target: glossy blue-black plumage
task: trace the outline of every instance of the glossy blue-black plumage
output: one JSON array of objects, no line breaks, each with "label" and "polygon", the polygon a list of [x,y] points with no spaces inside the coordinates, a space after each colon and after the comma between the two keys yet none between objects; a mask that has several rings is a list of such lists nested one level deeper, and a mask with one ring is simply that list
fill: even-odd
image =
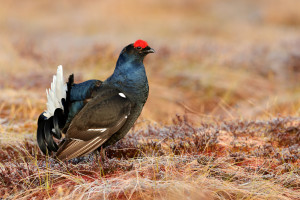
[{"label": "glossy blue-black plumage", "polygon": [[[44,153],[49,153],[58,151],[56,155],[59,159],[68,159],[83,155],[94,150],[99,145],[105,147],[114,143],[124,137],[139,116],[148,97],[149,88],[143,60],[146,55],[155,51],[148,46],[142,47],[131,44],[123,49],[116,64],[114,72],[106,81],[102,82],[98,80],[91,80],[78,84],[74,84],[74,78],[72,74],[69,78],[67,95],[66,99],[62,99],[64,109],[59,108],[54,112],[54,116],[48,119],[44,118],[42,113],[39,119],[38,124],[37,137],[40,148]],[[61,138],[61,132],[66,134],[65,138],[61,144],[57,146],[52,137]],[[90,130],[98,132],[93,132],[93,136],[88,137],[91,133],[87,132]]]},{"label": "glossy blue-black plumage", "polygon": [[143,57],[133,55],[129,52],[123,50],[123,51],[120,55],[116,65],[114,73],[103,83],[113,85],[117,88],[124,92],[132,101],[137,102],[146,102],[148,95],[149,88],[145,68],[143,62]]},{"label": "glossy blue-black plumage", "polygon": [[95,90],[97,88],[101,85],[101,81],[97,80],[90,80],[77,84],[73,84],[71,89],[70,92],[70,100],[69,111],[67,121],[67,123],[71,121],[74,117],[84,106],[87,102],[88,99],[91,98],[92,94]]},{"label": "glossy blue-black plumage", "polygon": [[71,102],[76,101],[82,101],[90,97],[93,90],[98,84],[99,86],[99,80],[89,80],[78,84],[74,84],[71,89],[70,94],[70,100]]}]

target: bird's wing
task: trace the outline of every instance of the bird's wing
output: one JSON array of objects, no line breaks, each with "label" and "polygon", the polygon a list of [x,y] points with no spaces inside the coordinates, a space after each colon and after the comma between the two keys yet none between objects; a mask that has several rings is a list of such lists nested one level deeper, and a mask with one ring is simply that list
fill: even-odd
[{"label": "bird's wing", "polygon": [[[72,73],[66,85],[60,84],[53,84],[57,82],[58,78],[54,79],[57,81],[52,83],[51,90],[49,90],[48,95],[50,97],[54,96],[56,98],[48,98],[47,106],[50,103],[54,104],[53,110],[48,110],[40,115],[38,121],[37,140],[39,147],[44,154],[58,151],[58,147],[53,138],[61,139],[62,135],[61,132],[66,132],[63,130],[67,130],[70,123],[74,117],[87,103],[92,96],[94,92],[98,90],[101,86],[102,82],[98,80],[91,80],[78,84],[74,84],[74,77]],[[60,90],[56,87],[67,87],[67,89],[64,89],[65,95],[49,95],[53,93],[55,94],[59,92],[56,91],[63,91],[62,89]],[[59,77],[60,82],[63,82],[62,73],[59,69],[56,77]],[[52,102],[61,102],[61,104],[55,103],[57,104],[52,103]],[[64,96],[61,100],[59,96]],[[55,106],[56,104],[59,106]]]},{"label": "bird's wing", "polygon": [[102,88],[96,97],[90,100],[74,118],[71,123],[67,131],[65,141],[56,154],[57,158],[61,160],[67,160],[84,155],[93,151],[102,145],[106,141],[124,125],[130,113],[132,105],[131,101],[124,94],[119,91],[115,89]]},{"label": "bird's wing", "polygon": [[[68,118],[67,122],[71,121],[73,118],[83,107],[90,99],[95,91],[101,86],[102,82],[99,80],[90,80],[77,84],[72,84],[69,95],[69,101],[68,110],[69,108]],[[70,81],[71,77],[70,79],[69,77],[69,83]],[[73,76],[72,74],[70,77]]]}]

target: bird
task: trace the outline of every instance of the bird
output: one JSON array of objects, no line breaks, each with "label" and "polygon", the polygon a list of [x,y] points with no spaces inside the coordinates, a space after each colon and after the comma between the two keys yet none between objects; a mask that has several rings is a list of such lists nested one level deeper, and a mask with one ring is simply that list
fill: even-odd
[{"label": "bird", "polygon": [[74,83],[74,74],[70,75],[67,82],[64,82],[63,75],[63,69],[61,65],[57,67],[57,73],[53,77],[50,89],[46,89],[47,99],[47,108],[39,117],[37,123],[37,143],[41,151],[46,155],[50,155],[62,161],[66,161],[75,158],[84,156],[100,148],[104,148],[115,143],[124,137],[129,131],[139,116],[147,100],[149,92],[149,86],[145,68],[143,62],[146,55],[156,51],[149,46],[147,42],[143,40],[138,40],[123,48],[116,63],[113,74],[104,81],[91,79],[81,83]]}]

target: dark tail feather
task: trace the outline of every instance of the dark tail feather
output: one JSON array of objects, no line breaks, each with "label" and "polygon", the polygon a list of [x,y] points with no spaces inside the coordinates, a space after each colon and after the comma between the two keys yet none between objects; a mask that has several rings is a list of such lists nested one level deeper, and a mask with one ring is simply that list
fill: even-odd
[{"label": "dark tail feather", "polygon": [[48,153],[47,152],[47,146],[45,142],[44,127],[46,119],[47,120],[45,116],[44,117],[43,113],[39,116],[38,121],[37,138],[37,142],[39,147],[44,154]]},{"label": "dark tail feather", "polygon": [[67,89],[66,98],[65,102],[63,102],[64,109],[64,113],[67,119],[67,117],[69,112],[70,100],[71,89],[74,83],[74,74],[71,74],[68,79],[67,85]]},{"label": "dark tail feather", "polygon": [[51,117],[50,118],[46,120],[44,127],[45,141],[47,145],[49,151],[53,151],[56,152],[58,148],[58,147],[54,141],[53,138],[53,133],[52,129],[54,128],[53,121],[53,116]]},{"label": "dark tail feather", "polygon": [[58,108],[55,110],[54,115],[48,119],[43,115],[43,112],[39,117],[38,121],[37,138],[37,142],[39,147],[44,154],[50,154],[53,152],[57,152],[58,148],[59,148],[53,138],[54,137],[60,140],[62,136],[61,131],[64,127],[65,126],[69,111],[70,99],[70,92],[72,87],[74,83],[74,74],[70,75],[67,83],[67,87],[68,89],[66,95],[66,99],[61,99],[64,109]]},{"label": "dark tail feather", "polygon": [[55,141],[53,137],[60,139],[62,135],[61,134],[61,129],[64,125],[65,121],[66,118],[65,118],[61,109],[56,109],[54,116],[53,116],[48,119],[43,115],[43,112],[39,117],[38,121],[37,138],[37,142],[39,146],[39,147],[44,154],[50,154],[57,151],[59,147],[58,146]]},{"label": "dark tail feather", "polygon": [[64,126],[66,122],[66,118],[62,109],[59,108],[55,110],[53,118],[53,123],[55,131],[54,131],[53,135],[58,139],[62,138],[61,137],[61,130]]}]

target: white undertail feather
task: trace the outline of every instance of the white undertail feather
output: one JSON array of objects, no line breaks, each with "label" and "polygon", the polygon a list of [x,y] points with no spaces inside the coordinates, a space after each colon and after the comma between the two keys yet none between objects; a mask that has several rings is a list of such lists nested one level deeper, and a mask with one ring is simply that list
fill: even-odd
[{"label": "white undertail feather", "polygon": [[57,74],[53,76],[53,81],[51,84],[51,88],[47,90],[46,88],[47,100],[47,110],[44,112],[44,116],[48,118],[49,118],[54,115],[54,110],[55,112],[56,108],[62,108],[63,110],[63,106],[61,102],[62,98],[66,99],[67,85],[64,80],[63,77],[63,70],[62,65],[59,65],[57,69]]}]

